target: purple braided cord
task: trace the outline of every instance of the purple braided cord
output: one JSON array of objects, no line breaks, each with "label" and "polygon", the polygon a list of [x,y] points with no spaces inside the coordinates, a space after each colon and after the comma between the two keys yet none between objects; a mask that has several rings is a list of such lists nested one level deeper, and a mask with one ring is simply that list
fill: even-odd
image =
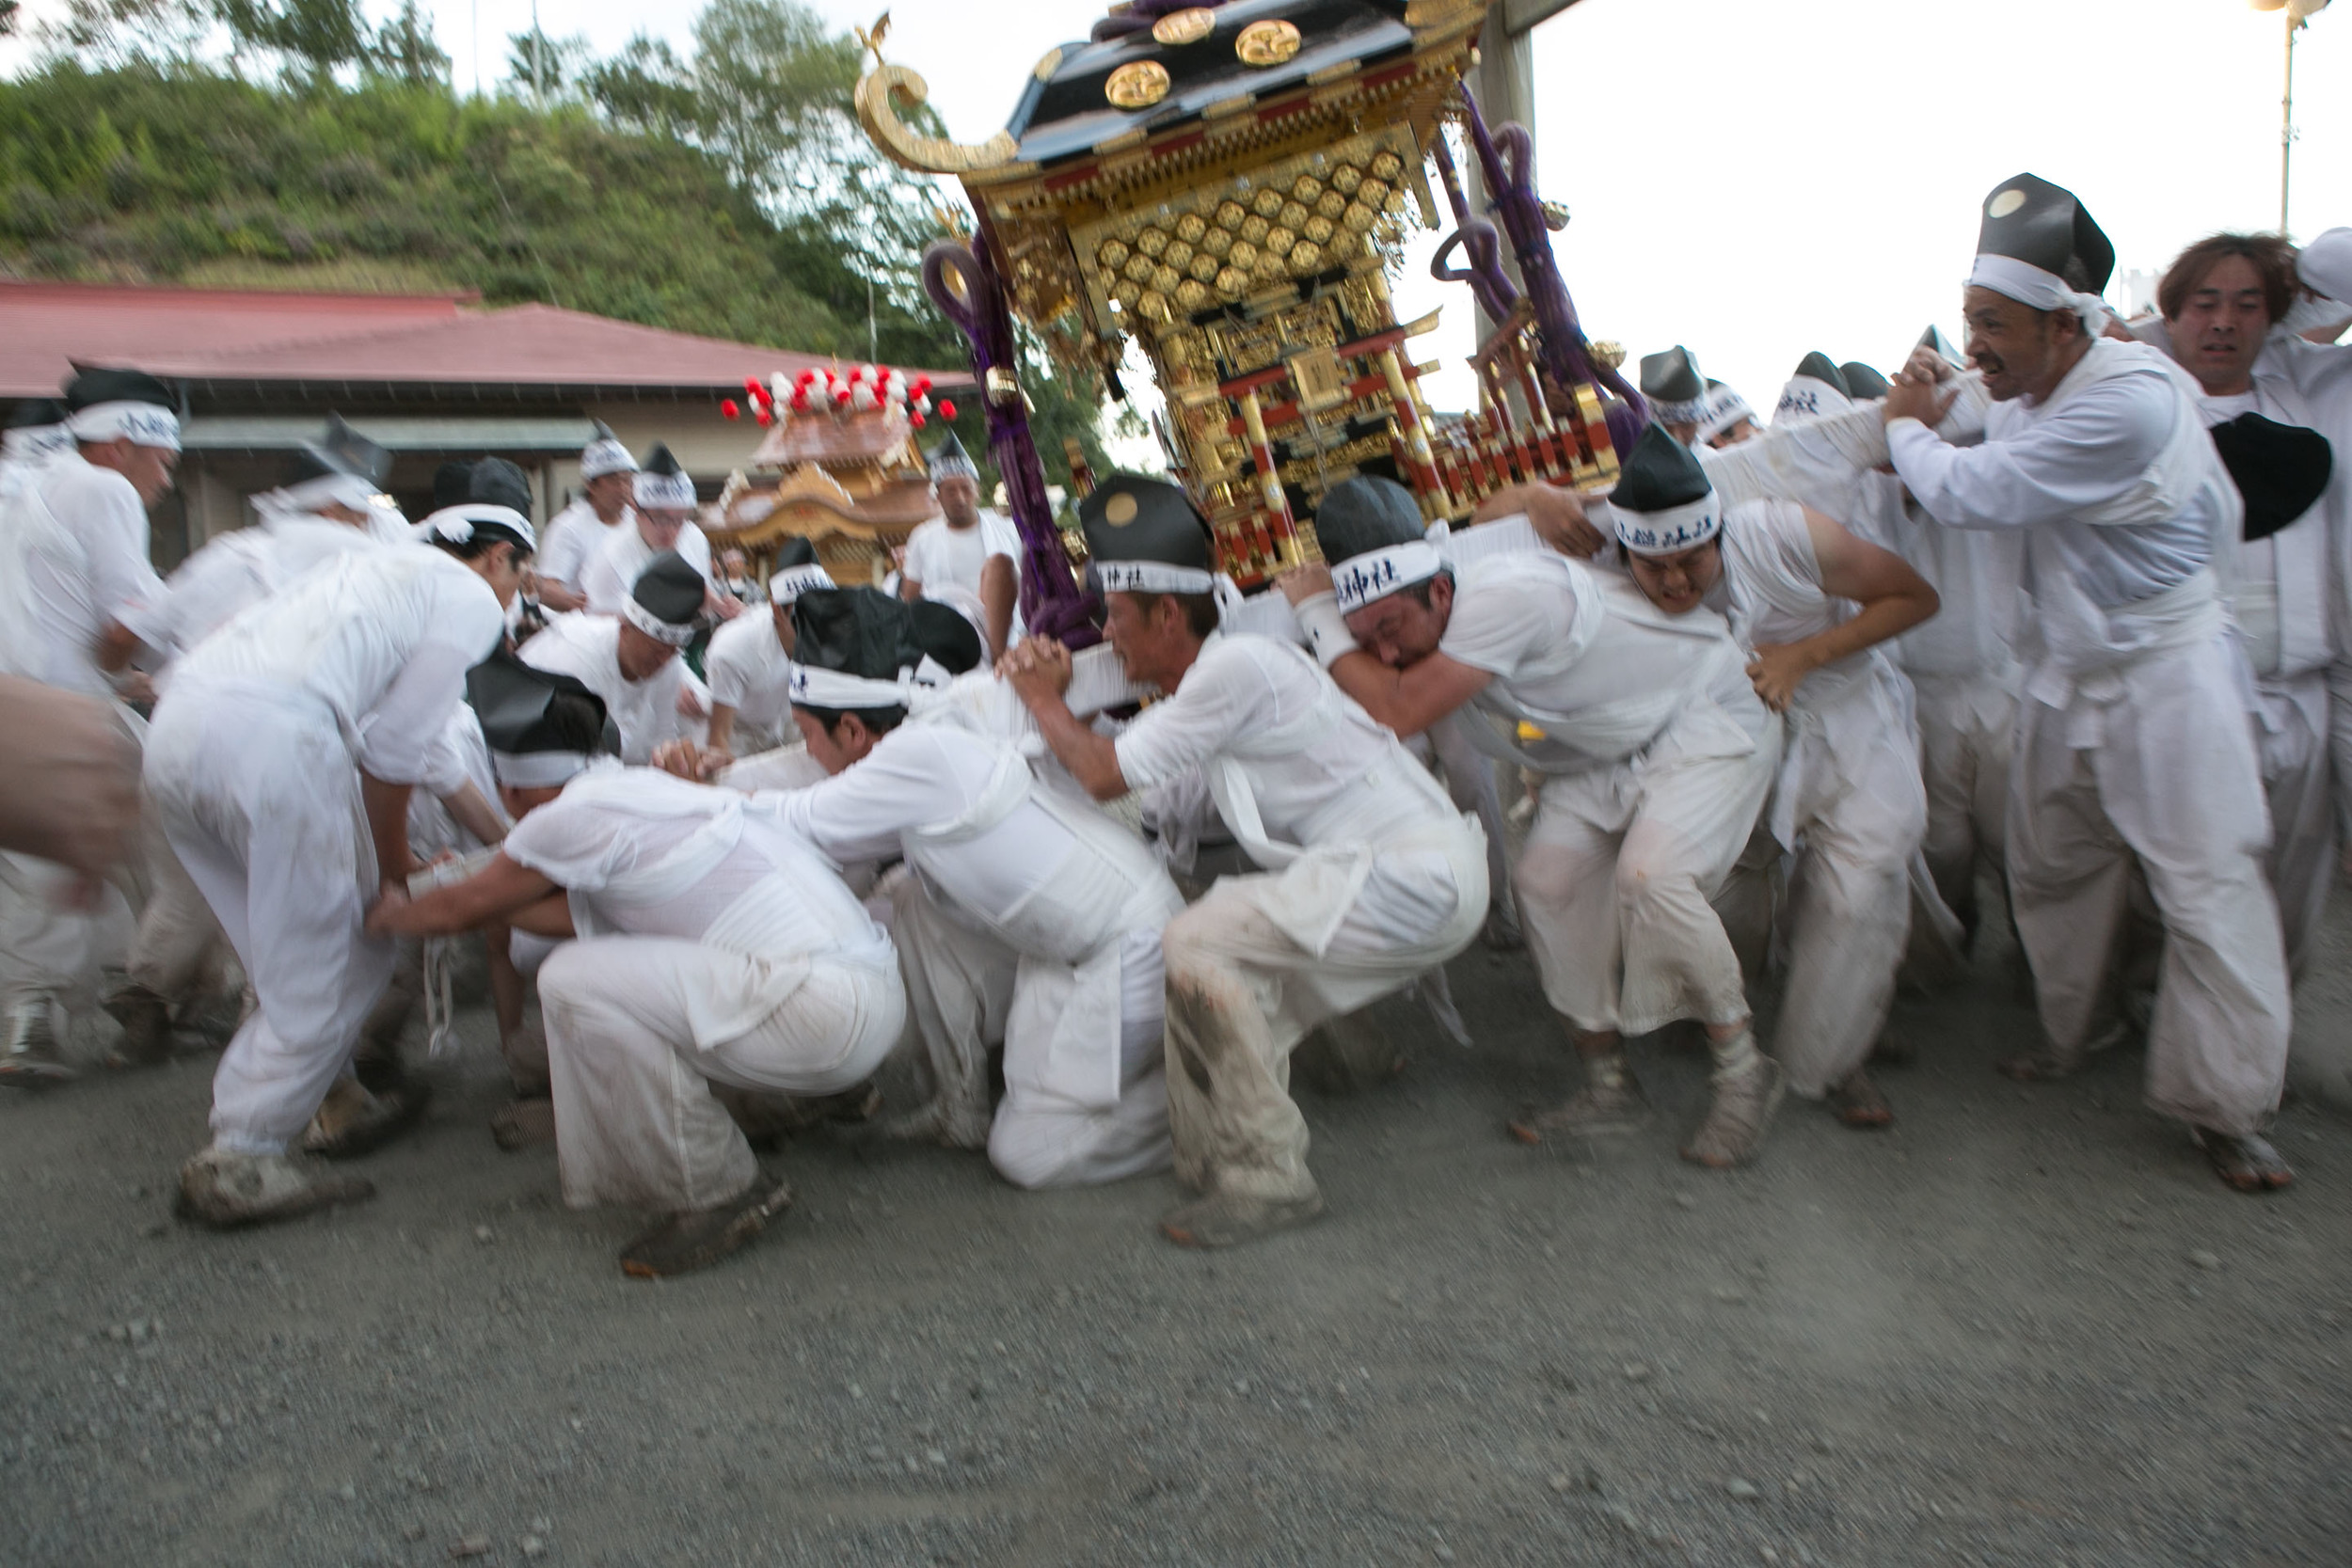
[{"label": "purple braided cord", "polygon": [[[1490,137],[1475,99],[1465,83],[1462,89],[1470,138],[1496,213],[1510,241],[1534,310],[1545,367],[1562,389],[1581,381],[1596,382],[1624,401],[1634,420],[1633,434],[1649,421],[1646,402],[1616,371],[1598,365],[1589,356],[1587,341],[1557,265],[1540,199],[1534,188],[1534,158],[1531,134],[1520,124],[1508,123]],[[1620,451],[1629,451],[1629,442],[1618,436],[1622,420],[1612,419],[1609,427]]]},{"label": "purple braided cord", "polygon": [[[1099,599],[1081,591],[1060,541],[1024,401],[1017,396],[1005,405],[988,395],[988,372],[999,365],[1012,372],[1017,366],[1012,328],[1002,283],[992,260],[992,236],[984,216],[977,245],[942,239],[926,248],[922,277],[928,296],[966,337],[971,346],[971,363],[986,414],[989,445],[1007,489],[1009,507],[1021,537],[1024,556],[1019,587],[1021,613],[1030,634],[1057,639],[1074,650],[1099,641]],[[947,283],[952,271],[966,292],[960,300]]]},{"label": "purple braided cord", "polygon": [[[1430,275],[1438,281],[1463,283],[1470,288],[1486,318],[1498,324],[1507,320],[1522,296],[1500,261],[1501,235],[1492,225],[1471,214],[1447,140],[1441,133],[1433,142],[1433,151],[1457,227],[1431,259]],[[1445,259],[1458,245],[1470,265],[1466,268],[1450,267]]]}]

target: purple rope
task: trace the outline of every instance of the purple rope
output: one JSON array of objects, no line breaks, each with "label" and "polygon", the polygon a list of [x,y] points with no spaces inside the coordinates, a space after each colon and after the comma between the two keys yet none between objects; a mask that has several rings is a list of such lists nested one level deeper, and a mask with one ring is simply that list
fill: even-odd
[{"label": "purple rope", "polygon": [[[1634,435],[1649,420],[1646,402],[1616,371],[1596,364],[1553,254],[1549,230],[1534,183],[1534,158],[1532,138],[1524,126],[1510,122],[1490,137],[1475,99],[1465,85],[1462,89],[1470,139],[1502,229],[1510,240],[1534,311],[1545,368],[1563,389],[1580,381],[1594,381],[1622,399],[1632,416]],[[1629,441],[1619,435],[1621,420],[1612,419],[1609,427],[1620,451],[1629,451]]]},{"label": "purple rope", "polygon": [[[984,216],[977,246],[943,239],[926,248],[922,277],[928,296],[969,340],[972,366],[986,414],[989,445],[1007,489],[1009,507],[1021,537],[1024,555],[1019,592],[1022,615],[1029,633],[1057,639],[1074,650],[1098,641],[1099,599],[1080,590],[1061,544],[1023,399],[1017,396],[1003,405],[988,395],[989,371],[999,366],[1014,372],[1018,364],[1010,318],[1001,280],[992,260],[993,237]],[[962,284],[965,297],[958,299],[947,280],[951,271]]]}]

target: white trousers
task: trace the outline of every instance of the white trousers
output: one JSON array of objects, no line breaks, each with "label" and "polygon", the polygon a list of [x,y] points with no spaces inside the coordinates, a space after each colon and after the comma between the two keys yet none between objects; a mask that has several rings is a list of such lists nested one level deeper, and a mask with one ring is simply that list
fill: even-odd
[{"label": "white trousers", "polygon": [[148,798],[141,836],[147,891],[127,965],[130,979],[169,1002],[178,1003],[190,999],[203,979],[223,930],[167,839],[159,805]]},{"label": "white trousers", "polygon": [[693,1047],[689,1018],[695,995],[739,993],[764,961],[686,941],[620,935],[567,942],[546,958],[539,977],[564,1201],[576,1209],[609,1204],[671,1212],[710,1209],[750,1187],[758,1169],[748,1143],[709,1085],[812,1097],[843,1092],[872,1076],[899,1037],[906,1020],[904,993],[895,972],[818,958],[804,981],[755,1029],[707,1050]]},{"label": "white trousers", "polygon": [[1548,778],[1514,877],[1527,942],[1549,1005],[1580,1031],[1645,1034],[1682,1018],[1730,1025],[1749,1016],[1740,962],[1723,921],[1711,904],[1739,859],[1766,801],[1780,757],[1778,722],[1744,751],[1730,721],[1708,705],[1715,742],[1678,736],[1681,719],[1640,758],[1617,768]]},{"label": "white trousers", "polygon": [[2018,929],[2036,978],[2042,1026],[2058,1051],[2080,1051],[2113,1023],[2135,859],[2163,918],[2165,941],[2154,1015],[2148,1037],[2147,1101],[2160,1112],[2229,1134],[2256,1132],[2275,1111],[2283,1083],[2292,1006],[2278,910],[2265,870],[2270,836],[2256,743],[2229,644],[2220,639],[2149,655],[2099,682],[2097,696],[2077,691],[2064,710],[2029,697],[2023,703],[2013,768],[2008,856]]},{"label": "white trousers", "polygon": [[[1994,676],[1915,674],[1916,714],[1920,735],[1919,764],[1927,797],[1927,824],[1923,847],[1927,866],[1940,898],[1971,935],[1978,927],[1977,888],[1979,869],[1988,868],[2004,880],[2010,777],[2019,703],[2010,682]],[[1963,955],[1938,955],[1957,969],[1964,967]],[[1925,927],[1913,934],[1915,944],[1930,932]]]},{"label": "white trousers", "polygon": [[[1158,928],[1129,931],[1123,938],[1119,1040],[1120,1095],[1115,1105],[1094,1108],[1051,1091],[1041,1055],[1051,1044],[1034,1025],[1053,1019],[1023,1020],[1030,1028],[1013,1028],[1022,984],[1068,984],[1068,965],[1054,976],[999,939],[959,923],[945,912],[916,876],[895,880],[892,935],[934,1097],[954,1108],[958,1124],[976,1127],[987,1121],[990,1163],[1009,1183],[1030,1189],[1098,1184],[1167,1168],[1173,1163],[1162,1052],[1166,1006]],[[989,1120],[989,1049],[1003,1042],[1006,1094]]]},{"label": "white trousers", "polygon": [[163,704],[149,735],[144,774],[171,846],[241,959],[259,1004],[225,1052],[215,1077],[212,1125],[218,1148],[250,1153],[279,1153],[303,1130],[353,1052],[361,1024],[386,986],[396,957],[392,942],[365,934],[362,923],[378,880],[356,769],[327,710],[295,704],[268,689],[241,687],[215,690],[177,690]]},{"label": "white trousers", "polygon": [[2303,974],[2332,884],[2336,855],[2336,827],[2332,806],[2328,675],[2321,671],[2292,677],[2264,677],[2257,681],[2259,758],[2273,832],[2266,869],[2279,905],[2284,946],[2292,977]]},{"label": "white trousers", "polygon": [[[1816,715],[1800,707],[1792,720],[1791,760],[1780,786],[1796,790],[1792,823],[1797,845],[1789,873],[1783,931],[1788,968],[1772,1051],[1787,1069],[1793,1092],[1817,1100],[1864,1065],[1886,1019],[1911,921],[1909,865],[1925,832],[1928,809],[1915,744],[1907,731],[1844,722],[1823,730]],[[1867,688],[1842,698],[1845,703],[1871,703]]]},{"label": "white trousers", "polygon": [[1325,1020],[1361,1008],[1462,952],[1485,920],[1488,902],[1483,834],[1464,819],[1378,850],[1359,891],[1321,952],[1310,951],[1275,914],[1295,908],[1293,896],[1322,869],[1309,857],[1280,874],[1226,877],[1167,926],[1162,940],[1167,974],[1167,1078],[1177,1175],[1195,1188],[1276,1200],[1305,1197],[1316,1189],[1306,1165],[1309,1131],[1287,1091],[1290,1054],[1308,1031]]}]

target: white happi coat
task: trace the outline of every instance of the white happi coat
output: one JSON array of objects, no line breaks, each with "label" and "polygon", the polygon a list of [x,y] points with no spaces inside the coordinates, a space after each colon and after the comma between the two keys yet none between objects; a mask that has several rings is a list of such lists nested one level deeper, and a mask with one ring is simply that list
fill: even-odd
[{"label": "white happi coat", "polygon": [[589,564],[615,533],[625,530],[634,532],[637,513],[626,504],[617,523],[605,524],[586,499],[580,498],[562,509],[540,531],[533,565],[540,578],[555,581],[577,594],[584,593],[583,578]]},{"label": "white happi coat", "polygon": [[[610,529],[580,568],[580,580],[570,585],[586,597],[586,613],[602,616],[618,616],[639,579],[657,553],[644,540],[634,521]],[[711,577],[711,552],[706,534],[691,520],[681,527],[672,549],[703,576],[707,586]]]},{"label": "white happi coat", "polygon": [[798,736],[790,715],[789,684],[792,665],[775,627],[773,610],[762,605],[758,613],[745,613],[714,631],[704,659],[711,703],[734,709],[733,753],[745,756],[790,743]]},{"label": "white happi coat", "polygon": [[708,1085],[811,1097],[842,1092],[871,1077],[905,1027],[905,1002],[890,942],[807,840],[783,823],[777,802],[686,783],[656,770],[603,766],[575,779],[554,801],[530,812],[502,843],[500,853],[564,888],[578,937],[549,956],[539,973],[565,1201],[576,1208],[610,1202],[673,1211],[709,1208],[743,1191],[757,1172],[748,1143]]},{"label": "white happi coat", "polygon": [[[1787,746],[1766,820],[1775,843],[1795,855],[1786,924],[1788,973],[1774,1050],[1798,1093],[1817,1099],[1862,1067],[1886,1017],[1911,920],[1910,865],[1925,833],[1927,808],[1908,685],[1881,648],[1870,648],[1812,672],[1800,684],[1787,712]],[[1721,595],[1739,641],[1749,649],[1799,642],[1850,619],[1853,606],[1826,593],[1803,508],[1794,501],[1755,501],[1729,508],[1724,519]]]},{"label": "white happi coat", "polygon": [[224,1053],[215,1082],[213,1125],[219,1147],[255,1153],[279,1152],[302,1130],[354,1047],[359,1026],[390,974],[394,945],[361,928],[379,879],[361,800],[361,771],[387,784],[416,784],[462,692],[466,671],[495,648],[503,627],[502,606],[479,576],[438,548],[413,546],[354,553],[326,565],[208,639],[182,661],[150,732],[144,775],[172,847],[238,952],[261,1004]]},{"label": "white happi coat", "polygon": [[[1472,931],[1485,907],[1484,850],[1475,823],[1463,817],[1422,767],[1342,692],[1302,650],[1263,637],[1212,635],[1175,693],[1146,709],[1114,742],[1120,769],[1130,786],[1141,791],[1199,767],[1225,823],[1246,853],[1269,875],[1251,901],[1309,955],[1327,951],[1343,923],[1353,919],[1408,951],[1450,940],[1453,927],[1468,917]],[[1395,886],[1374,875],[1376,863],[1407,847],[1431,851],[1447,863],[1471,852],[1475,878],[1454,877],[1452,888]],[[1432,961],[1422,958],[1339,1012],[1372,1000]],[[1477,909],[1467,917],[1454,906],[1474,881]]]},{"label": "white happi coat", "polygon": [[323,562],[373,547],[409,545],[408,529],[389,520],[375,527],[355,526],[310,514],[265,514],[254,526],[236,530],[212,540],[184,561],[167,580],[157,621],[163,647],[175,655],[184,654],[252,605],[278,593]]},{"label": "white happi coat", "polygon": [[2217,569],[2233,565],[2243,507],[2202,427],[2193,380],[2151,349],[2101,339],[2045,400],[1994,404],[1981,448],[1952,448],[1910,420],[1887,427],[1897,472],[1930,515],[1947,526],[2026,531],[2032,613],[2012,786],[2009,863],[2020,932],[2034,970],[2044,1028],[2061,1052],[2082,1051],[2114,1022],[2114,973],[2135,856],[2164,917],[2167,943],[2149,1049],[2148,1097],[2154,1108],[2225,1133],[2251,1133],[2276,1107],[2283,1078],[2291,1005],[2278,911],[2263,869],[2270,836],[2243,654],[2229,630]]},{"label": "white happi coat", "polygon": [[1502,742],[1490,722],[1470,724],[1472,736],[1547,777],[1517,876],[1523,925],[1550,1004],[1581,1030],[1645,1033],[1680,1017],[1730,1024],[1747,1014],[1740,963],[1708,901],[1738,859],[1767,797],[1782,746],[1780,725],[1754,695],[1724,620],[1705,609],[1676,617],[1656,610],[1626,576],[1546,552],[1483,560],[1460,573],[1440,654],[1494,676],[1474,701],[1486,712],[1541,730],[1543,738],[1520,747]]},{"label": "white happi coat", "polygon": [[1041,784],[1012,741],[981,731],[951,702],[888,733],[866,757],[834,780],[779,797],[783,819],[840,863],[904,856],[927,911],[894,928],[939,1094],[983,1118],[987,1115],[986,1036],[1001,1028],[1006,1095],[988,1137],[991,1159],[1007,1179],[1028,1188],[1112,1180],[1168,1164],[1166,1090],[1159,1068],[1162,1005],[1160,930],[1184,904],[1146,845],[1093,804]]},{"label": "white happi coat", "polygon": [[74,451],[55,455],[8,503],[7,559],[0,559],[0,570],[21,575],[40,642],[40,669],[24,673],[54,685],[105,698],[113,691],[96,658],[98,641],[109,624],[119,624],[152,649],[164,647],[157,613],[165,597],[164,584],[150,563],[148,515],[134,485],[120,474],[87,463]]},{"label": "white happi coat", "polygon": [[621,736],[623,761],[632,765],[645,765],[657,748],[673,739],[699,738],[703,725],[678,712],[678,699],[684,691],[703,695],[705,689],[679,657],[670,659],[644,681],[630,682],[621,673],[618,655],[621,622],[615,617],[583,612],[558,615],[518,650],[518,657],[533,667],[574,676],[602,699]]}]

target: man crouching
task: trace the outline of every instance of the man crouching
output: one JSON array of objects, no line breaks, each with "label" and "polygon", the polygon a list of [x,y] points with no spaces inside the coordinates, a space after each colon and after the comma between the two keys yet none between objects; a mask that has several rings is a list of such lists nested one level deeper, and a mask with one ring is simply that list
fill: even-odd
[{"label": "man crouching", "polygon": [[808,1097],[841,1092],[871,1076],[900,1035],[906,1005],[891,943],[827,863],[760,803],[599,756],[603,705],[576,680],[500,658],[474,672],[473,688],[507,809],[518,823],[483,870],[460,882],[377,905],[370,928],[401,935],[443,935],[501,922],[566,942],[540,970],[563,1192],[568,1207],[625,1204],[666,1212],[667,1218],[622,1250],[623,1273],[655,1278],[704,1268],[750,1243],[791,1200],[789,1184],[764,1172],[710,1085]]}]

